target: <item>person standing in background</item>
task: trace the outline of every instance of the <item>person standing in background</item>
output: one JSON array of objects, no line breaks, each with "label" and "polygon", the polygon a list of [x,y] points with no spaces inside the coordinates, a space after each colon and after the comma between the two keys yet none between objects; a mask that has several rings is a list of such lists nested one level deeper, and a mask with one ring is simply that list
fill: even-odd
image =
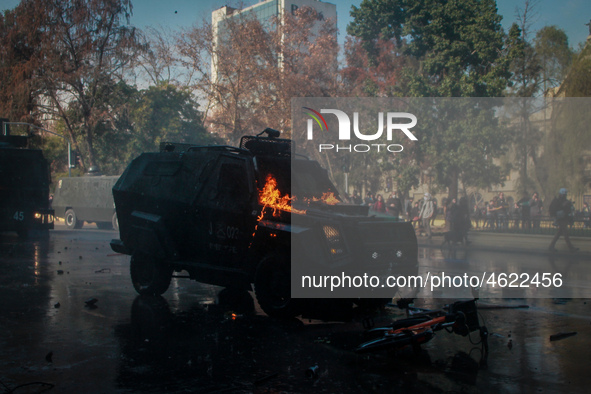
[{"label": "person standing in background", "polygon": [[433,202],[429,193],[424,193],[424,201],[419,214],[419,217],[422,221],[426,236],[430,239],[432,238],[432,234],[430,226],[430,222],[434,214],[434,207]]},{"label": "person standing in background", "polygon": [[529,202],[530,216],[531,221],[533,229],[540,229],[540,219],[543,210],[543,206],[542,202],[539,197],[537,192],[534,192]]},{"label": "person standing in background", "polygon": [[558,229],[548,248],[550,252],[556,252],[555,245],[562,234],[568,247],[571,252],[574,252],[580,249],[573,246],[569,238],[568,227],[574,220],[574,209],[572,203],[567,198],[567,190],[564,188],[560,188],[558,196],[554,198],[549,207],[549,214],[553,217],[555,217],[555,222]]}]

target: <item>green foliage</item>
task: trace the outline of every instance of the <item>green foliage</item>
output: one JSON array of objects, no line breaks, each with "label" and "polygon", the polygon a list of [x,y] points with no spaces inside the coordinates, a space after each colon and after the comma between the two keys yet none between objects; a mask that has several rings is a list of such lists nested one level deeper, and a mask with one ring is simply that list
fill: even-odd
[{"label": "green foliage", "polygon": [[[99,104],[108,114],[107,120],[96,124],[93,129],[96,164],[104,175],[120,175],[131,160],[146,151],[158,151],[160,141],[181,142],[199,144],[214,144],[220,142],[206,131],[202,124],[202,115],[198,108],[198,104],[187,90],[178,88],[168,83],[162,83],[141,91],[132,86],[120,82],[109,87],[109,92],[100,97],[109,97],[109,101]],[[52,171],[58,172],[67,167],[67,145],[63,139],[52,137],[46,139],[43,147],[45,155],[52,163]],[[68,110],[68,118],[75,121],[80,118],[78,106],[72,106]],[[61,121],[56,123],[56,133],[64,133],[65,124]],[[82,151],[80,156],[84,157],[86,152]]]},{"label": "green foliage", "polygon": [[482,188],[501,183],[503,174],[499,166],[493,164],[492,159],[499,156],[506,151],[507,147],[511,140],[509,130],[498,123],[494,113],[495,100],[489,99],[483,99],[461,100],[448,99],[436,101],[437,107],[430,119],[423,115],[422,120],[429,123],[424,126],[425,131],[424,140],[428,141],[425,154],[435,173],[435,183],[449,187],[450,196],[457,196],[457,183],[460,179],[465,186],[474,186]]},{"label": "green foliage", "polygon": [[101,106],[103,110],[107,115],[104,121],[96,124],[93,129],[96,163],[105,175],[120,175],[126,166],[132,158],[133,151],[129,149],[135,135],[132,117],[134,108],[141,94],[136,88],[122,81],[115,84],[111,84],[103,86],[105,93],[100,97],[108,97],[108,101],[104,102]]},{"label": "green foliage", "polygon": [[587,45],[574,61],[568,75],[557,92],[557,96],[566,96],[566,98],[554,99],[552,109],[552,123],[544,149],[536,170],[546,196],[554,195],[559,188],[565,187],[576,194],[584,191],[589,183],[589,158],[591,154],[591,133],[587,132],[591,121],[588,106],[588,100],[573,99],[569,97],[586,97],[591,96],[591,46]]},{"label": "green foliage", "polygon": [[[511,85],[506,94],[523,98],[511,102],[518,110],[513,109],[514,115],[512,127],[514,148],[505,159],[516,162],[514,167],[519,173],[519,178],[517,184],[517,191],[519,195],[527,195],[533,183],[529,176],[528,165],[531,156],[535,161],[535,154],[541,138],[538,131],[530,120],[531,115],[538,110],[533,106],[534,101],[529,99],[539,92],[541,85],[541,74],[542,68],[537,54],[533,46],[524,39],[524,31],[514,22],[509,31],[507,39],[507,47],[512,59],[510,64],[511,78]],[[522,21],[523,26],[527,21]]]},{"label": "green foliage", "polygon": [[507,45],[511,58],[510,70],[511,72],[511,88],[509,91],[509,95],[521,97],[532,97],[540,90],[540,84],[542,67],[539,61],[539,58],[533,46],[523,38],[521,29],[515,23],[511,26],[507,40]]},{"label": "green foliage", "polygon": [[[366,47],[377,57],[376,44],[380,38],[395,38],[399,44],[400,54],[408,59],[399,86],[401,95],[413,97],[496,97],[502,95],[510,81],[509,67],[514,53],[507,45],[494,0],[364,0],[359,7],[352,7],[353,22],[348,26],[348,33],[367,41]],[[436,116],[437,120],[420,141],[424,152],[423,163],[432,167],[436,173],[435,182],[448,187],[452,197],[456,197],[459,178],[467,185],[488,186],[502,181],[500,168],[492,163],[492,158],[501,154],[509,141],[507,130],[497,127],[490,110],[477,114],[468,108],[456,108],[447,113],[444,109]]]},{"label": "green foliage", "polygon": [[565,187],[575,195],[584,191],[588,184],[588,162],[584,161],[591,156],[591,135],[588,131],[591,116],[588,110],[588,100],[567,99],[554,100],[552,120],[552,124],[547,143],[540,161],[540,172],[546,197],[556,194],[559,188]]},{"label": "green foliage", "polygon": [[535,50],[542,66],[542,70],[544,85],[544,91],[548,88],[558,86],[566,76],[566,74],[573,61],[574,54],[568,43],[568,37],[564,31],[555,26],[545,26],[536,33],[535,42]]},{"label": "green foliage", "polygon": [[143,152],[157,151],[162,141],[202,144],[212,144],[218,141],[204,129],[202,122],[202,115],[198,109],[198,104],[187,89],[178,88],[169,83],[162,82],[157,85],[140,91],[127,85],[120,83],[112,105],[115,112],[112,117],[112,122],[102,123],[100,129],[95,130],[95,134],[101,137],[95,144],[101,167],[105,174],[120,174],[131,160]]},{"label": "green foliage", "polygon": [[385,38],[395,37],[400,43],[405,42],[401,52],[406,56],[420,60],[419,67],[407,73],[406,88],[403,94],[408,96],[471,97],[489,97],[499,96],[505,88],[508,75],[507,67],[508,63],[503,56],[504,39],[496,6],[494,0],[454,0],[450,1],[438,0],[364,0],[359,8],[353,7],[351,13],[354,19],[347,29],[348,33],[364,40],[374,42],[381,36]]},{"label": "green foliage", "polygon": [[50,164],[51,173],[55,173],[60,171],[68,166],[68,157],[67,144],[65,140],[61,138],[54,136],[50,136],[44,140],[43,147],[42,147],[44,156]]},{"label": "green foliage", "polygon": [[591,70],[591,45],[586,45],[574,61],[569,71],[568,75],[562,84],[557,94],[558,96],[575,97],[587,97],[591,96],[591,72],[588,71]]},{"label": "green foliage", "polygon": [[167,141],[200,144],[211,144],[217,141],[212,134],[208,133],[203,126],[201,114],[198,110],[198,104],[192,96],[188,89],[180,89],[169,83],[161,83],[156,86],[152,86],[141,92],[138,102],[134,107],[132,116],[134,127],[136,131],[135,137],[132,142],[132,150],[136,152],[153,151],[158,149],[160,142]]},{"label": "green foliage", "polygon": [[375,58],[377,54],[376,42],[378,38],[388,39],[395,38],[399,40],[402,34],[402,27],[401,22],[404,18],[406,13],[401,1],[379,0],[363,0],[359,8],[353,5],[350,14],[354,20],[347,27],[347,33],[362,40],[364,48],[369,52],[370,58]]}]

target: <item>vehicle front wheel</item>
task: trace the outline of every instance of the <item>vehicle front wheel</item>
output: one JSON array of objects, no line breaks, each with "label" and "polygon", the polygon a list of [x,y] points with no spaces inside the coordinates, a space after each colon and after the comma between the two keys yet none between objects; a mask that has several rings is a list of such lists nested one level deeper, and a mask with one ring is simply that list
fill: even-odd
[{"label": "vehicle front wheel", "polygon": [[115,231],[118,231],[119,229],[117,214],[115,213],[114,212],[112,219],[112,226]]},{"label": "vehicle front wheel", "polygon": [[78,219],[76,214],[74,210],[72,209],[68,209],[65,213],[64,219],[65,221],[66,227],[69,229],[79,229],[83,227],[84,222],[79,220]]},{"label": "vehicle front wheel", "polygon": [[257,268],[255,275],[255,292],[257,300],[263,311],[268,315],[272,317],[283,318],[291,318],[301,314],[301,304],[300,300],[291,298],[291,275],[289,261],[286,257],[273,253],[262,259]]},{"label": "vehicle front wheel", "polygon": [[168,289],[172,276],[172,269],[161,261],[155,258],[142,253],[136,253],[131,257],[130,268],[131,280],[136,291],[141,295],[161,295]]}]

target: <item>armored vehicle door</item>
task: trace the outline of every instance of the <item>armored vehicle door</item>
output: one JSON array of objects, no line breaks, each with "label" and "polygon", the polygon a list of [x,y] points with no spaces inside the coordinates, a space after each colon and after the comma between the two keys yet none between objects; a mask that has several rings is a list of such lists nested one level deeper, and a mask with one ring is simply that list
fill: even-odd
[{"label": "armored vehicle door", "polygon": [[241,268],[240,264],[246,256],[257,221],[257,213],[256,209],[257,199],[253,165],[249,157],[221,154],[218,159],[214,169],[207,183],[199,205],[202,217],[206,221],[208,243],[205,248],[209,262],[224,265],[222,266]]}]

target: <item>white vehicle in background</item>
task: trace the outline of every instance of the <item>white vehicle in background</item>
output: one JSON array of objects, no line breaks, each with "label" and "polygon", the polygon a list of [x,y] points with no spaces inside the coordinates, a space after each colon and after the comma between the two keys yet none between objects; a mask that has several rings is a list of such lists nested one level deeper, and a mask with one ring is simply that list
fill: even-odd
[{"label": "white vehicle in background", "polygon": [[55,212],[55,216],[64,219],[67,228],[72,229],[79,229],[83,227],[84,222],[95,223],[99,229],[113,229],[118,230],[118,225],[112,191],[112,188],[119,178],[119,176],[84,176],[82,177],[68,177],[60,179],[57,184],[54,194],[52,205]]}]

